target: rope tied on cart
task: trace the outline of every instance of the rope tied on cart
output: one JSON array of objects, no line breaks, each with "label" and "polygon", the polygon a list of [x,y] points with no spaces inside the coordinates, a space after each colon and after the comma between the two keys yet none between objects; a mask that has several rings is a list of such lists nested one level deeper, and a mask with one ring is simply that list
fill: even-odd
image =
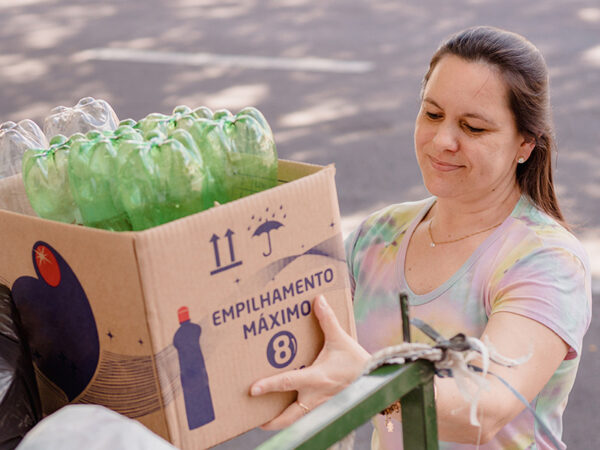
[{"label": "rope tied on cart", "polygon": [[[445,338],[430,326],[418,318],[412,318],[409,322],[435,341],[435,345],[407,342],[398,345],[387,347],[373,354],[366,366],[363,374],[368,374],[379,367],[391,364],[402,364],[420,359],[431,361],[434,365],[436,375],[440,377],[453,377],[460,393],[465,400],[470,403],[470,423],[475,426],[481,426],[477,416],[477,409],[482,390],[489,390],[488,374],[494,376],[506,386],[528,409],[533,414],[541,429],[558,449],[562,447],[552,433],[539,417],[526,399],[504,379],[489,370],[490,361],[505,367],[512,367],[525,363],[531,356],[531,352],[523,357],[515,359],[505,357],[498,352],[486,336],[482,340],[459,333],[449,339]],[[476,359],[480,366],[471,363]],[[469,386],[469,381],[474,385],[475,389]],[[386,421],[390,430],[391,421]]]}]

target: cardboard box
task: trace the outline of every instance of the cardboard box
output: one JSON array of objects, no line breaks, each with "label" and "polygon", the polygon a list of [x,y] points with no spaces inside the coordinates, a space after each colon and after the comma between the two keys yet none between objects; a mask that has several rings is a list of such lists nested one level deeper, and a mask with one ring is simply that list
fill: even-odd
[{"label": "cardboard box", "polygon": [[50,413],[68,402],[100,404],[138,420],[182,449],[211,447],[268,421],[294,400],[294,393],[268,395],[261,399],[248,396],[250,383],[262,377],[311,364],[322,346],[322,334],[312,311],[312,299],[323,292],[346,330],[355,335],[334,176],[336,169],[280,160],[280,186],[146,231],[116,233],[36,218],[24,199],[21,176],[0,180],[0,234],[2,238],[0,281],[12,288],[14,298],[28,332],[45,413]]}]

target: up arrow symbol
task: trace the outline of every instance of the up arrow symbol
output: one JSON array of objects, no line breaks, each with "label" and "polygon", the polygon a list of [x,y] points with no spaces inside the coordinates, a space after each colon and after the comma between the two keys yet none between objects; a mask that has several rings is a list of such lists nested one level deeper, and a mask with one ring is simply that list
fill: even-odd
[{"label": "up arrow symbol", "polygon": [[211,275],[215,275],[238,266],[242,265],[243,262],[241,260],[235,261],[234,247],[233,242],[233,235],[235,234],[232,230],[228,228],[224,235],[228,241],[231,262],[225,266],[221,267],[221,263],[219,251],[219,242],[220,238],[215,232],[212,236],[209,241],[213,244],[214,251],[216,264],[216,268],[210,272]]},{"label": "up arrow symbol", "polygon": [[232,237],[235,233],[230,229],[229,228],[225,234],[228,240],[231,262],[235,262],[235,258]]},{"label": "up arrow symbol", "polygon": [[213,234],[210,240],[213,244],[215,257],[216,263],[216,268],[220,267],[220,259],[218,246],[219,236],[215,234]]}]

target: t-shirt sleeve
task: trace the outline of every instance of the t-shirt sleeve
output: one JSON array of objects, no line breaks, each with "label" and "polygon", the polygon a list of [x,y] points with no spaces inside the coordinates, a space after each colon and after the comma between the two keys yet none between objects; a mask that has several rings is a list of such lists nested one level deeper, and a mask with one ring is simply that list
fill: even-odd
[{"label": "t-shirt sleeve", "polygon": [[565,359],[573,359],[580,353],[583,338],[591,319],[591,276],[586,263],[569,249],[557,247],[540,248],[517,260],[504,272],[494,289],[489,306],[490,314],[502,311],[514,313],[536,320],[549,328],[564,340],[570,347]]},{"label": "t-shirt sleeve", "polygon": [[348,272],[350,283],[352,298],[354,297],[356,282],[354,274],[354,252],[356,244],[357,239],[360,232],[360,227],[351,232],[345,239],[344,242],[346,259]]}]

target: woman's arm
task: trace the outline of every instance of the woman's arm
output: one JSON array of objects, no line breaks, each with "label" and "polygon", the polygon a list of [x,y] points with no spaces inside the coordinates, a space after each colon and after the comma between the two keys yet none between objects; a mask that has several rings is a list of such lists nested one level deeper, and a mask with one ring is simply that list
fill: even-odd
[{"label": "woman's arm", "polygon": [[[511,358],[517,358],[530,354],[530,359],[521,365],[509,368],[491,363],[489,370],[503,378],[530,402],[541,390],[551,377],[565,357],[569,347],[557,334],[537,321],[516,314],[505,312],[499,312],[491,315],[483,335],[487,337],[501,355]],[[469,405],[462,397],[452,378],[436,379],[437,397],[438,431],[441,440],[476,444],[481,437],[480,443],[484,443],[492,439],[497,432],[520,413],[526,407],[496,378],[488,374],[490,390],[483,392],[478,405],[478,416],[482,430],[469,424]]]},{"label": "woman's arm", "polygon": [[[251,388],[251,395],[260,395],[271,392],[298,391],[298,401],[292,404],[277,417],[262,427],[266,429],[278,429],[286,427],[301,417],[305,412],[299,403],[313,409],[345,388],[360,375],[370,355],[341,328],[333,312],[321,295],[315,301],[314,309],[325,336],[324,347],[313,364],[305,369],[285,372],[257,381]],[[499,312],[491,316],[484,332],[499,353],[510,358],[518,358],[531,353],[530,359],[524,364],[511,368],[490,364],[490,370],[503,378],[529,401],[535,397],[547,382],[563,360],[569,346],[551,330],[538,322],[513,313]],[[476,444],[487,442],[505,425],[520,413],[526,407],[495,377],[488,375],[491,390],[483,392],[478,405],[479,418],[481,429],[470,424],[470,404],[463,399],[453,379],[449,378],[435,380],[437,388],[437,412],[439,436],[441,440]]]}]

